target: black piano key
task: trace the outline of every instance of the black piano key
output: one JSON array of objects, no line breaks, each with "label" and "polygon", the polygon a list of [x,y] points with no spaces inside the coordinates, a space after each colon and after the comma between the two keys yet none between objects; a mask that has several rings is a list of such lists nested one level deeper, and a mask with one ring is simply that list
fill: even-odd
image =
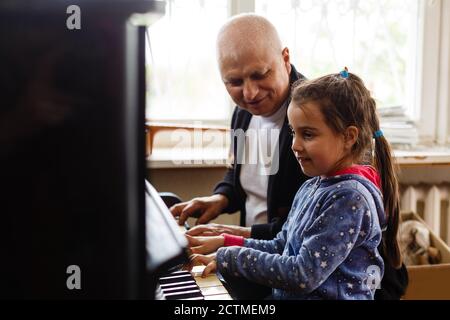
[{"label": "black piano key", "polygon": [[195,284],[196,285],[181,286],[170,288],[165,288],[161,290],[166,294],[167,293],[182,292],[194,290],[200,290],[199,287]]},{"label": "black piano key", "polygon": [[189,271],[185,270],[179,270],[171,272],[170,272],[164,275],[163,274],[163,278],[165,276],[180,275],[181,274],[188,275],[192,274]]},{"label": "black piano key", "polygon": [[164,294],[165,298],[168,300],[175,300],[186,299],[195,298],[204,299],[204,298],[200,290],[196,291],[197,290],[193,290],[191,291],[182,292],[178,293],[174,293]]},{"label": "black piano key", "polygon": [[174,283],[179,282],[189,281],[193,279],[192,277],[186,276],[177,276],[179,277],[161,278],[160,277],[159,282],[161,285],[166,284]]},{"label": "black piano key", "polygon": [[174,283],[160,284],[161,289],[162,288],[169,288],[178,286],[187,285],[191,285],[196,284],[195,280],[188,280],[190,281],[173,282]]},{"label": "black piano key", "polygon": [[188,276],[192,277],[192,275],[191,273],[187,271],[181,270],[182,271],[177,271],[169,273],[166,274],[161,276],[160,279],[170,278],[182,276]]}]

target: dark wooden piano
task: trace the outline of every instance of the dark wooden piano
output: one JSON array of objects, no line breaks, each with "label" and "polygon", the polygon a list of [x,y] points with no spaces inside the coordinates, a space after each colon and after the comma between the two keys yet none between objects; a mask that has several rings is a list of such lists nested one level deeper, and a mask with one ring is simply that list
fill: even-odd
[{"label": "dark wooden piano", "polygon": [[147,213],[146,222],[146,226],[147,240],[146,244],[148,255],[147,267],[149,274],[155,276],[153,279],[155,291],[154,299],[161,300],[231,300],[232,297],[221,279],[220,275],[212,274],[204,278],[200,277],[205,266],[195,266],[191,272],[182,270],[182,265],[188,261],[187,250],[187,241],[183,235],[186,230],[186,226],[179,226],[173,218],[157,191],[152,187],[150,183],[146,182],[146,208]]}]

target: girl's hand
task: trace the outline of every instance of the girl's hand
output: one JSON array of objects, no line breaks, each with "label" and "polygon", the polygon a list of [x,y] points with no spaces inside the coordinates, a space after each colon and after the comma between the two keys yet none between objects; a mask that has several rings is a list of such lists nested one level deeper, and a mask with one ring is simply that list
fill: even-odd
[{"label": "girl's hand", "polygon": [[224,236],[198,237],[193,237],[186,234],[186,236],[188,243],[190,249],[193,254],[208,254],[216,251],[220,247],[224,246]]},{"label": "girl's hand", "polygon": [[231,225],[215,224],[206,224],[204,225],[198,225],[192,228],[186,232],[187,235],[194,236],[217,236],[223,233],[226,233],[239,236],[243,236],[245,238],[249,238],[251,234],[251,227],[244,227]]},{"label": "girl's hand", "polygon": [[205,277],[212,273],[215,273],[217,269],[216,258],[216,254],[214,253],[209,255],[194,254],[190,256],[190,261],[188,265],[186,266],[189,271],[191,271],[194,265],[204,265],[206,266],[201,276],[204,278]]}]

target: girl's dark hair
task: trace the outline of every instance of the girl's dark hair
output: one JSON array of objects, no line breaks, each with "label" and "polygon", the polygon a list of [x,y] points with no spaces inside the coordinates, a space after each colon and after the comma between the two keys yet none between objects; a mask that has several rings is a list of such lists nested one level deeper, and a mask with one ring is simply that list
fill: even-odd
[{"label": "girl's dark hair", "polygon": [[381,181],[384,207],[387,223],[387,229],[384,233],[382,243],[387,262],[395,268],[400,268],[402,261],[397,236],[400,217],[399,194],[397,175],[397,168],[391,153],[391,148],[384,136],[373,138],[375,132],[380,130],[379,120],[376,111],[376,103],[360,78],[352,73],[348,73],[348,77],[344,77],[340,74],[332,74],[312,80],[304,80],[294,84],[292,92],[292,101],[294,105],[301,108],[306,103],[312,102],[318,104],[328,126],[337,134],[343,134],[348,126],[356,126],[360,132],[358,138],[352,149],[352,154],[355,161],[361,164],[371,164],[376,168],[381,176]]}]

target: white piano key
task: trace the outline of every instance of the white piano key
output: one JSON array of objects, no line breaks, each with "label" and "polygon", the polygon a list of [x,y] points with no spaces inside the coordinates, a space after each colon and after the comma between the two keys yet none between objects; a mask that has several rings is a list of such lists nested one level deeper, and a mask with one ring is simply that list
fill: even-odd
[{"label": "white piano key", "polygon": [[195,280],[197,284],[200,288],[215,286],[219,286],[222,285],[222,284],[216,275],[211,275],[204,278],[200,277],[195,277]]},{"label": "white piano key", "polygon": [[233,300],[231,296],[228,294],[222,294],[218,295],[204,296],[204,300]]},{"label": "white piano key", "polygon": [[225,287],[221,285],[222,286],[217,286],[201,288],[201,291],[204,296],[214,295],[223,294],[228,294],[228,292]]},{"label": "white piano key", "polygon": [[200,277],[202,274],[206,266],[204,265],[200,265],[198,266],[194,266],[191,271],[192,276],[195,277]]}]

